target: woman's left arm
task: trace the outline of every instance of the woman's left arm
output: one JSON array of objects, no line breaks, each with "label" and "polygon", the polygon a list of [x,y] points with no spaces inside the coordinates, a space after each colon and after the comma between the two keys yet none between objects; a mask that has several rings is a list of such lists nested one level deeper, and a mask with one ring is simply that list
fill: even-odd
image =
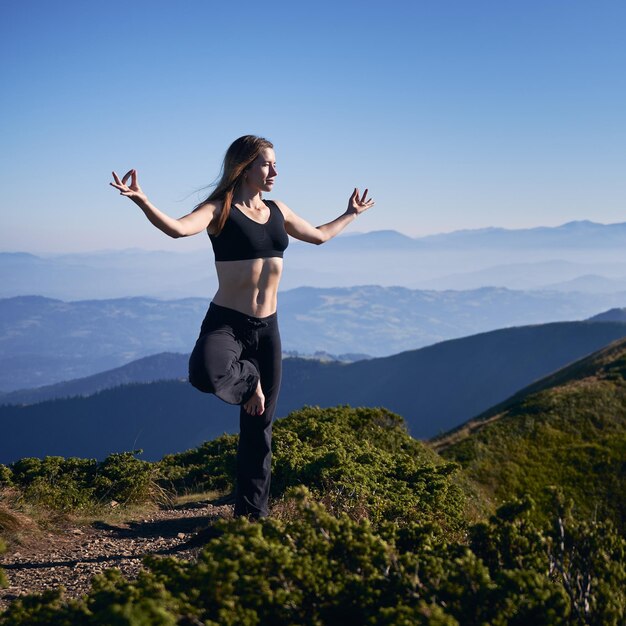
[{"label": "woman's left arm", "polygon": [[367,188],[360,197],[358,189],[356,187],[349,200],[347,211],[331,222],[315,227],[305,220],[296,214],[283,203],[277,203],[283,213],[285,220],[285,228],[288,234],[295,238],[308,243],[313,243],[318,245],[325,242],[334,237],[338,234],[361,213],[370,208],[376,203],[371,199],[367,199]]}]

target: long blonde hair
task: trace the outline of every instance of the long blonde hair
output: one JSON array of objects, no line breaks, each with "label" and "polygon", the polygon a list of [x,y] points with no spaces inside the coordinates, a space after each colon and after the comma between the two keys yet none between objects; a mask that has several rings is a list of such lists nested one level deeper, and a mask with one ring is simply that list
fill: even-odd
[{"label": "long blonde hair", "polygon": [[263,149],[273,148],[273,144],[265,138],[249,135],[245,135],[235,140],[229,147],[224,158],[221,177],[212,193],[203,201],[197,205],[196,209],[210,201],[219,200],[223,202],[216,229],[218,235],[222,230],[231,210],[233,196],[241,184],[247,169],[258,156]]}]

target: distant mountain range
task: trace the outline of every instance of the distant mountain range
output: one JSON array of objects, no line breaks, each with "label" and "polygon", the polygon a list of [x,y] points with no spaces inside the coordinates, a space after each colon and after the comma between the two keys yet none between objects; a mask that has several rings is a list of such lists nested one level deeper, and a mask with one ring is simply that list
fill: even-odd
[{"label": "distant mountain range", "polygon": [[[285,359],[283,384],[278,411],[282,416],[305,405],[334,406],[342,403],[357,406],[384,406],[404,416],[414,437],[432,437],[458,425],[503,400],[530,383],[626,335],[626,322],[568,322],[505,329],[454,340],[388,357],[347,364],[296,359]],[[56,399],[29,406],[0,406],[3,437],[0,441],[0,462],[9,463],[26,456],[60,455],[101,458],[114,451],[143,448],[147,459],[157,459],[165,454],[193,447],[224,432],[236,432],[238,423],[236,407],[227,406],[212,396],[199,393],[186,382],[175,380],[145,384],[133,384],[105,390],[84,398]]]},{"label": "distant mountain range", "polygon": [[537,227],[522,229],[489,228],[470,230],[462,230],[449,233],[424,237],[416,240],[423,245],[456,245],[482,247],[486,246],[491,247],[500,246],[504,248],[551,248],[556,249],[569,248],[582,249],[625,246],[626,240],[626,223],[604,224],[597,223],[587,220],[569,222],[556,227]]},{"label": "distant mountain range", "polygon": [[[553,288],[569,291],[622,291],[626,282],[626,223],[605,225],[581,220],[560,226],[512,230],[497,228],[461,231],[418,238],[412,238],[392,230],[340,236],[319,247],[293,241],[286,253],[282,288],[287,289],[302,287],[345,287],[364,284],[426,289],[472,289],[489,286],[523,289]],[[66,300],[114,298],[142,296],[164,298],[211,297],[216,290],[216,277],[209,241],[205,251],[180,253],[136,250],[128,250],[46,256],[39,256],[23,252],[0,252],[0,297],[39,295]],[[578,277],[597,276],[598,280],[577,282]]]},{"label": "distant mountain range", "polygon": [[593,293],[613,293],[626,290],[626,265],[620,252],[612,261],[596,262],[582,262],[553,259],[533,262],[533,261],[496,265],[472,271],[466,271],[440,276],[430,280],[421,281],[419,288],[438,289],[475,289],[486,286],[503,287],[518,290],[538,290]]},{"label": "distant mountain range", "polygon": [[[360,287],[329,289],[300,288],[281,293],[279,313],[284,350],[307,354],[323,351],[332,354],[366,353],[372,356],[384,356],[450,339],[509,326],[586,318],[602,309],[622,306],[626,301],[626,293],[605,296],[548,292],[526,292],[489,288],[463,292],[410,290],[399,287],[364,286]],[[192,349],[209,300],[191,298],[169,301],[141,298],[68,302],[33,296],[0,300],[0,391],[5,392],[47,385],[92,375],[117,367],[146,356],[164,352],[188,353]]]}]

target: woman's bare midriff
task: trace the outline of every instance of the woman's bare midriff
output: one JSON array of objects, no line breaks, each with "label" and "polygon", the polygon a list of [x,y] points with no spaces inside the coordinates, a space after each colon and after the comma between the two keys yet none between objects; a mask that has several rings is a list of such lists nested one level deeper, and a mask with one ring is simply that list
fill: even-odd
[{"label": "woman's bare midriff", "polygon": [[273,314],[277,308],[277,294],[283,267],[283,259],[278,257],[233,261],[220,261],[215,263],[217,271],[219,287],[212,301],[217,305],[233,309],[251,316],[262,318]]}]

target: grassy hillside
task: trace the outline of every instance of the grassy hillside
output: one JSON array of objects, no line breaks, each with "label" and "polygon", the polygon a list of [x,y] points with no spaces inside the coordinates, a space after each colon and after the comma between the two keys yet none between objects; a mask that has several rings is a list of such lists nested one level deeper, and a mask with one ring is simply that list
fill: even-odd
[{"label": "grassy hillside", "polygon": [[435,449],[447,459],[459,462],[468,476],[495,502],[523,494],[531,494],[545,511],[552,499],[551,492],[558,491],[571,500],[580,515],[587,518],[611,519],[622,531],[626,530],[626,380],[626,340],[621,340],[589,357],[579,361],[521,391],[508,400],[432,442]]}]

